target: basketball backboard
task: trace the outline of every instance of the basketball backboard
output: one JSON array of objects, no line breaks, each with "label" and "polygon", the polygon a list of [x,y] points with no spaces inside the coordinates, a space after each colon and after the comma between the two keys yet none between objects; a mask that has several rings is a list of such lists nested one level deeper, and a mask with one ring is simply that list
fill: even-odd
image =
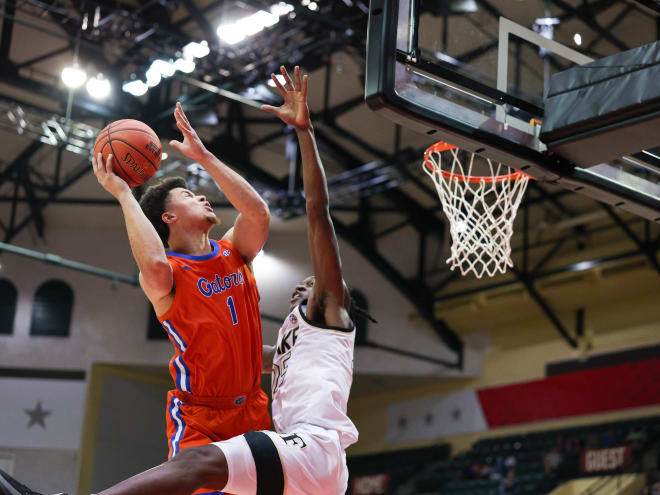
[{"label": "basketball backboard", "polygon": [[581,166],[549,151],[539,137],[540,123],[544,117],[544,99],[552,74],[655,41],[657,12],[634,3],[608,1],[574,2],[570,0],[540,1],[482,0],[371,0],[367,53],[366,100],[371,108],[397,123],[524,171],[538,179],[554,183],[660,223],[660,135],[655,148],[636,151],[630,155],[590,166]]}]

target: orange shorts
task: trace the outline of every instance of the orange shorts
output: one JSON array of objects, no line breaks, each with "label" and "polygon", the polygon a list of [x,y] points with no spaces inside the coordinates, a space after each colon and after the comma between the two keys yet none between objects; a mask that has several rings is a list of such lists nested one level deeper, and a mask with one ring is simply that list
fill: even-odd
[{"label": "orange shorts", "polygon": [[[174,457],[180,450],[188,447],[199,446],[228,439],[245,433],[251,430],[269,430],[271,423],[267,408],[268,404],[268,397],[258,386],[250,393],[236,397],[199,397],[177,390],[169,390],[167,398],[167,406],[166,421],[169,452],[168,459]],[[194,492],[195,495],[221,493],[216,490],[203,488]]]}]

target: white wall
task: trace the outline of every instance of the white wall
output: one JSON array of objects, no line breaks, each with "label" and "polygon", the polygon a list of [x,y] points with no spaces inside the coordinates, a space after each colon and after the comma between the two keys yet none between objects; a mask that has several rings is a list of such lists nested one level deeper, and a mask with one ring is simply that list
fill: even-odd
[{"label": "white wall", "polygon": [[[11,279],[19,291],[13,335],[0,335],[0,368],[22,368],[86,370],[95,362],[166,366],[172,354],[170,341],[147,341],[146,336],[150,306],[139,288],[5,252],[0,257],[0,277]],[[107,207],[71,208],[55,206],[47,208],[46,241],[38,239],[32,230],[26,230],[11,242],[15,245],[133,276],[136,269],[129,247],[119,208]],[[412,305],[352,247],[340,241],[344,274],[349,285],[363,292],[368,299],[370,311],[380,324],[369,325],[369,338],[380,343],[446,360],[455,359],[430,328],[409,323],[408,318],[414,311]],[[307,243],[304,218],[286,223],[274,219],[264,258],[256,263],[255,272],[260,289],[262,313],[280,318],[286,316],[292,291],[296,284],[312,272]],[[0,439],[0,452],[14,459],[13,471],[16,477],[39,491],[51,493],[54,489],[75,492],[78,454],[70,445],[49,445],[27,450],[14,442],[10,445]],[[68,283],[75,293],[69,337],[30,337],[29,332],[33,296],[38,287],[48,279],[59,279]],[[442,367],[378,350],[358,348],[354,360],[356,373],[414,376],[448,373]],[[275,342],[279,324],[263,320],[264,343]],[[468,369],[472,375],[480,370],[480,352],[469,350]],[[17,421],[28,420],[18,411]],[[13,404],[13,397],[2,397],[9,404]],[[54,479],[50,473],[53,469],[58,473]],[[61,460],[55,465],[53,456]],[[54,406],[43,403],[44,409]],[[37,389],[35,397],[42,397]]]},{"label": "white wall", "polygon": [[[149,305],[139,288],[4,252],[0,276],[10,279],[16,286],[19,294],[13,335],[0,337],[0,366],[10,367],[87,369],[92,362],[105,362],[166,365],[172,353],[169,341],[146,341],[146,334]],[[446,360],[455,359],[429,327],[410,324],[407,317],[414,311],[412,305],[352,247],[340,241],[344,274],[349,285],[362,291],[368,299],[370,311],[380,323],[369,326],[369,338],[380,343]],[[295,285],[312,272],[305,233],[293,224],[280,231],[276,220],[265,249],[266,259],[256,264],[255,271],[261,295],[262,313],[283,318],[288,313],[288,301]],[[21,235],[13,243],[20,246],[78,261],[128,275],[134,274],[135,268],[124,229],[83,230],[68,228],[47,231],[47,243],[42,241],[32,242],[29,235]],[[75,290],[70,338],[42,337],[29,337],[32,298],[40,283],[53,278],[65,280]],[[354,372],[411,375],[441,374],[446,371],[439,366],[373,349],[357,349]],[[279,324],[264,321],[264,343],[274,342]],[[478,372],[478,360],[470,372]]]}]

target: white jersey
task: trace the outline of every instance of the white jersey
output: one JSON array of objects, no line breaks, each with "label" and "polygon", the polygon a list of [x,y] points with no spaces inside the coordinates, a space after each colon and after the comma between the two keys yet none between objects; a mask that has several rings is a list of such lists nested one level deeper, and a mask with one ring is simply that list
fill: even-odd
[{"label": "white jersey", "polygon": [[316,324],[308,320],[305,314],[306,306],[298,305],[287,317],[279,331],[273,363],[272,382],[272,416],[276,432],[288,432],[301,425],[312,425],[337,432],[343,450],[358,440],[357,429],[347,415],[347,404],[352,380],[355,331]]}]

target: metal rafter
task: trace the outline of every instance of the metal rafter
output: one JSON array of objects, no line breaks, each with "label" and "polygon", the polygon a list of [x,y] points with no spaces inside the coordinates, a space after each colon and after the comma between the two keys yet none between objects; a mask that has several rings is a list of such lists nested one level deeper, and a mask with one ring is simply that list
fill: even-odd
[{"label": "metal rafter", "polygon": [[[357,220],[353,225],[335,220],[338,233],[359,249],[374,266],[398,287],[432,325],[448,346],[459,354],[459,361],[448,366],[461,366],[462,345],[456,335],[433,315],[434,295],[459,277],[455,272],[429,267],[429,236],[444,235],[444,222],[436,214],[439,208],[425,209],[414,198],[396,189],[386,189],[381,193],[393,206],[375,206],[370,198],[361,197],[352,204],[333,205],[333,212],[352,213]],[[199,61],[198,77],[209,76],[214,85],[237,94],[266,80],[267,75],[283,62],[300,64],[311,70],[329,64],[332,54],[343,49],[360,57],[363,52],[367,15],[354,3],[351,8],[346,1],[322,5],[323,12],[315,12],[297,5],[295,23],[284,20],[273,29],[260,35],[248,46],[224,49],[213,46],[210,57]],[[330,79],[326,71],[326,98],[322,111],[311,115],[315,122],[323,123],[316,130],[320,149],[333,156],[348,170],[356,172],[366,165],[346,150],[339,138],[350,141],[381,162],[380,167],[397,169],[405,181],[411,181],[426,195],[436,194],[406,168],[409,156],[421,154],[417,150],[401,149],[399,132],[393,155],[371,145],[355,133],[338,126],[337,117],[363,103],[361,94],[329,109]],[[273,117],[246,118],[239,103],[228,104],[231,117],[228,132],[218,135],[208,143],[209,149],[250,179],[275,192],[289,190],[289,177],[279,179],[250,161],[250,151],[285,135],[286,129],[280,126],[271,133],[249,143],[250,125],[279,124]],[[61,198],[60,193],[90,170],[91,166],[78,167],[75,173],[59,181],[57,172],[53,185],[32,182],[35,176],[27,167],[14,174],[17,165],[13,164],[0,172],[0,184],[7,179],[14,181],[14,192],[1,197],[0,201],[12,203],[11,223],[3,227],[9,239],[35,220],[39,231],[43,228],[42,210],[50,203],[84,204],[85,200]],[[165,22],[157,26],[146,21],[120,59],[143,65],[163,50],[193,40],[179,28],[194,20],[213,43],[212,30],[204,17],[210,10],[222,5],[222,1],[211,2],[205,8],[197,7],[194,0],[183,0],[191,15],[175,23]],[[130,115],[153,123],[162,138],[179,137],[168,121],[173,107],[171,96],[174,86],[169,79],[150,95],[147,106],[126,95],[119,95],[122,101],[115,109],[78,95],[73,101],[78,117],[91,116],[112,120]],[[386,234],[410,226],[417,231],[410,244],[417,254],[417,269],[411,278],[405,277],[378,252],[378,243]],[[534,287],[534,281],[558,272],[542,270],[561,248],[567,238],[558,241],[531,269],[525,264],[514,280],[479,288],[479,291],[512,283],[522,283],[560,332],[570,335]],[[69,47],[42,54],[18,66],[4,65],[0,81],[33,92],[64,104],[67,94],[43,82],[19,75],[16,67],[28,67],[64,51]],[[630,4],[604,28],[597,24],[595,14],[613,5],[615,0],[600,0],[589,5],[575,8],[560,0],[557,5],[564,10],[560,19],[577,18],[596,31],[597,37],[590,44],[591,48],[631,11]],[[535,197],[529,194],[522,207],[528,211],[533,205],[550,204],[563,215],[570,216],[572,212],[558,199],[569,191],[550,193],[538,186]],[[55,7],[52,0],[48,12],[66,30],[60,37],[75,43],[81,17]],[[102,0],[105,22],[117,13],[134,20],[142,15],[144,9],[157,2],[145,2],[134,10],[110,0]],[[657,260],[660,238],[653,239],[648,225],[644,240],[633,234],[632,238],[648,258]],[[380,232],[371,232],[376,214],[403,214],[407,220]],[[217,103],[222,97],[196,88],[188,94],[184,83],[184,98],[188,104]],[[99,57],[103,48],[101,40],[85,33],[80,41],[83,55]],[[460,57],[466,63],[492,49],[498,44],[492,41]],[[294,202],[290,209],[299,208],[299,180],[292,174]],[[492,16],[499,16],[499,11],[487,0],[478,0],[479,5]],[[18,203],[30,204],[30,213],[23,219],[16,219]],[[6,8],[15,2],[5,2],[3,24],[15,22],[15,15]],[[3,28],[1,53],[9,53],[9,44],[3,41],[12,32]],[[217,70],[221,59],[223,68],[231,69],[232,76],[219,76]],[[271,4],[265,0],[248,0],[251,5],[262,8]],[[535,246],[526,241],[522,250],[526,253]],[[275,42],[292,47],[278,52]],[[639,255],[642,251],[635,251],[616,258]],[[435,276],[433,288],[424,282]],[[118,70],[117,65],[105,60],[104,64]],[[114,204],[98,200],[93,204]]]}]

